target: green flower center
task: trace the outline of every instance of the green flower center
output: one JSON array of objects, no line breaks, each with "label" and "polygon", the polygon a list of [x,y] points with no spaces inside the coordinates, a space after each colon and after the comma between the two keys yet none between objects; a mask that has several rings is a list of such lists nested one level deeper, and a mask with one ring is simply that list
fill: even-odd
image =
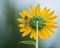
[{"label": "green flower center", "polygon": [[30,20],[29,24],[30,24],[32,28],[36,29],[36,24],[38,20],[38,29],[42,29],[45,25],[46,21],[45,20],[42,16],[33,16]]}]

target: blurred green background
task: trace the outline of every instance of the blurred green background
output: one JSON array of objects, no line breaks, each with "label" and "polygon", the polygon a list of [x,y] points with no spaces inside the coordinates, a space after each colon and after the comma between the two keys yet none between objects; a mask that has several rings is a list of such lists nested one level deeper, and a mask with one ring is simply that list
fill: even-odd
[{"label": "blurred green background", "polygon": [[[7,0],[0,0],[0,6],[1,4],[0,8],[1,6],[0,11],[1,11],[0,14],[0,22],[1,20],[0,29],[0,48],[34,48],[34,45],[30,45],[18,43],[21,41],[28,40],[30,40],[28,36],[24,38],[21,37],[21,33],[19,31],[20,28],[18,26],[19,22],[17,20],[18,17],[20,17],[19,14],[19,10],[18,12],[14,5],[14,1],[12,5],[10,4],[12,3]],[[3,21],[4,21],[4,22],[3,23]],[[2,27],[2,28],[1,29],[1,27]],[[2,34],[2,32],[3,32],[3,33]]]}]

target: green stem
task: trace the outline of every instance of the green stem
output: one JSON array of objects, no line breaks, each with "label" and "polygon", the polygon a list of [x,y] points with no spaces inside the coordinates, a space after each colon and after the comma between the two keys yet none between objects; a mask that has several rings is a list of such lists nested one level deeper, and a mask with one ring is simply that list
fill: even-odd
[{"label": "green stem", "polygon": [[38,20],[36,23],[36,48],[38,48]]}]

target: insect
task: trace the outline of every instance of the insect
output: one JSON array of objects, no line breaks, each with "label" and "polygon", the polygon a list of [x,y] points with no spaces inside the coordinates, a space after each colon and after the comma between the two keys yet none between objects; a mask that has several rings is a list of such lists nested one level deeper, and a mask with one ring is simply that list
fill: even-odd
[{"label": "insect", "polygon": [[28,24],[28,17],[26,15],[25,17],[24,20],[25,18],[25,23]]}]

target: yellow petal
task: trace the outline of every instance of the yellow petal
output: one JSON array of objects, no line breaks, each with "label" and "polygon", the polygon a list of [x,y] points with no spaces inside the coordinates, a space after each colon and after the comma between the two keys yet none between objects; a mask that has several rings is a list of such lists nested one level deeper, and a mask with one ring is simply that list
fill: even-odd
[{"label": "yellow petal", "polygon": [[26,28],[22,28],[18,31],[22,32],[26,31]]},{"label": "yellow petal", "polygon": [[47,7],[46,7],[42,10],[41,15],[44,16],[44,14],[47,10]]},{"label": "yellow petal", "polygon": [[46,23],[46,25],[51,26],[55,25],[57,23]]},{"label": "yellow petal", "polygon": [[54,28],[59,28],[57,26],[53,25],[47,25],[47,27]]},{"label": "yellow petal", "polygon": [[44,29],[45,33],[50,39],[51,36],[49,32],[45,27]]},{"label": "yellow petal", "polygon": [[53,22],[52,20],[46,20],[46,24],[47,23],[57,24],[57,22]]},{"label": "yellow petal", "polygon": [[54,11],[50,12],[49,14],[47,14],[46,18],[47,18],[51,17],[54,13]]},{"label": "yellow petal", "polygon": [[35,11],[37,16],[38,15],[40,14],[40,5],[39,3],[36,7]]},{"label": "yellow petal", "polygon": [[47,36],[45,31],[42,29],[41,31],[44,37],[43,39],[46,40],[46,36]]},{"label": "yellow petal", "polygon": [[57,16],[53,16],[53,17],[48,18],[48,20],[53,20],[57,18]]},{"label": "yellow petal", "polygon": [[29,18],[33,17],[27,12],[29,11],[23,10],[24,15],[29,17]]},{"label": "yellow petal", "polygon": [[22,38],[23,37],[27,36],[30,32],[31,31],[26,31],[22,34]]},{"label": "yellow petal", "polygon": [[40,38],[41,39],[42,39],[42,35],[40,31],[39,34],[38,34]]},{"label": "yellow petal", "polygon": [[52,20],[46,20],[46,22],[52,22]]},{"label": "yellow petal", "polygon": [[34,33],[33,36],[36,41],[36,31],[34,30],[31,31]]},{"label": "yellow petal", "polygon": [[51,28],[47,27],[46,27],[48,31],[52,32],[50,33],[55,33]]},{"label": "yellow petal", "polygon": [[40,32],[42,33],[44,41],[45,39],[46,41],[46,37],[47,35],[45,33],[44,29],[41,29]]},{"label": "yellow petal", "polygon": [[33,16],[37,15],[35,13],[34,7],[33,9],[32,5],[30,5],[30,11],[33,15]]},{"label": "yellow petal", "polygon": [[28,35],[31,31],[31,29],[29,29],[29,26],[24,33],[23,32],[22,37],[24,37]]},{"label": "yellow petal", "polygon": [[47,9],[43,15],[45,16],[49,13],[50,9],[51,8]]},{"label": "yellow petal", "polygon": [[33,37],[34,32],[31,32],[30,36],[31,40],[34,36]]},{"label": "yellow petal", "polygon": [[44,40],[48,39],[47,38],[47,35],[45,31],[43,30],[42,32],[44,36]]},{"label": "yellow petal", "polygon": [[25,28],[27,29],[31,29],[32,28],[28,25],[30,24],[26,24]]},{"label": "yellow petal", "polygon": [[58,23],[54,22],[46,22],[46,24],[49,24],[52,25],[50,24],[54,25]]},{"label": "yellow petal", "polygon": [[34,32],[34,38],[36,41],[36,32]]},{"label": "yellow petal", "polygon": [[19,27],[24,27],[26,25],[24,24],[19,24]]},{"label": "yellow petal", "polygon": [[23,23],[24,21],[24,19],[23,18],[19,18],[17,19],[18,21]]},{"label": "yellow petal", "polygon": [[52,28],[56,28],[58,27],[54,24],[51,23],[47,24],[46,22],[46,26]]},{"label": "yellow petal", "polygon": [[24,19],[25,15],[22,13],[24,12],[19,12],[19,15],[23,17]]},{"label": "yellow petal", "polygon": [[46,39],[45,35],[41,32],[39,32],[39,36],[42,40],[46,40]]},{"label": "yellow petal", "polygon": [[41,32],[42,36],[42,39],[45,40],[46,40],[46,36],[45,36],[44,32]]}]

